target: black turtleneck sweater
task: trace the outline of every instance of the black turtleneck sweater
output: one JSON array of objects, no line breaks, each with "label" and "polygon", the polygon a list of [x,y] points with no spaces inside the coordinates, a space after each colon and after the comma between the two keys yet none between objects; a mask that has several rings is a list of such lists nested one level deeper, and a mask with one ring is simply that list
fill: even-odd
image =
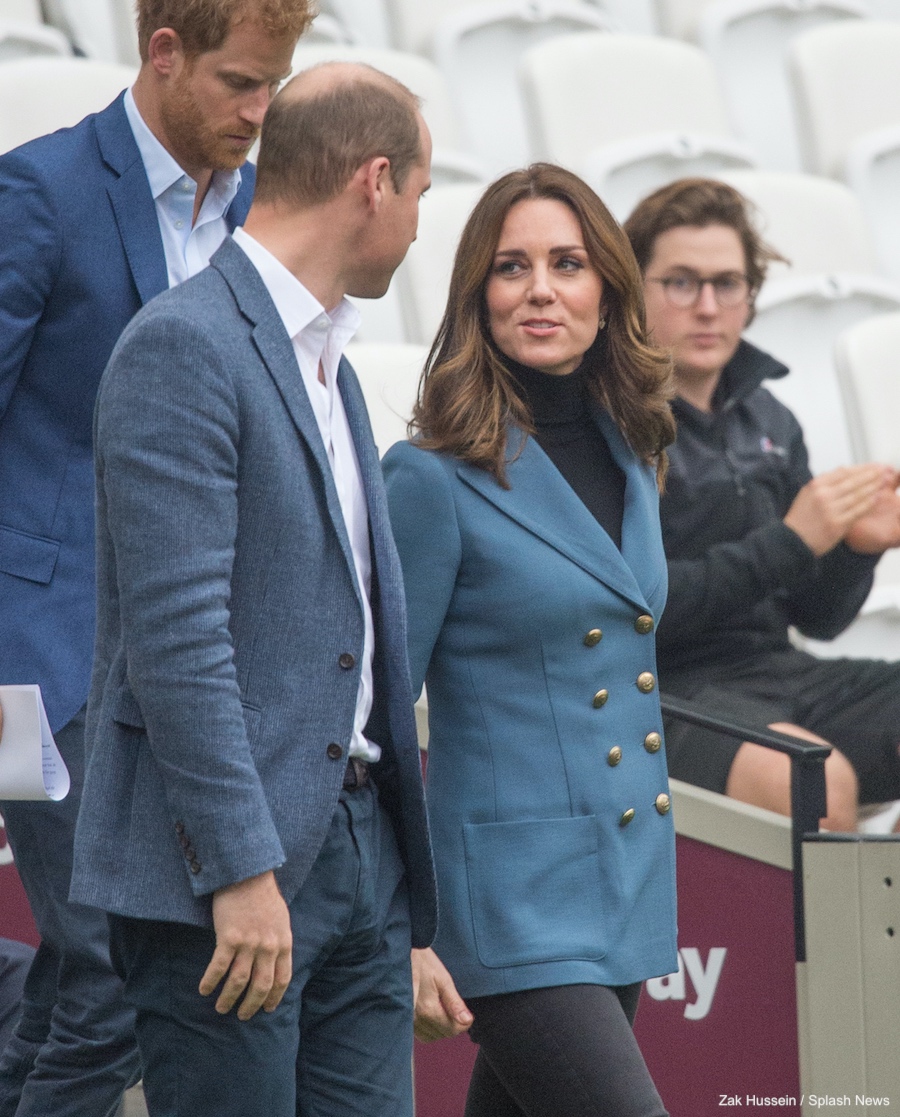
[{"label": "black turtleneck sweater", "polygon": [[605,438],[592,416],[592,407],[583,367],[568,375],[547,374],[507,359],[506,364],[532,414],[536,440],[583,503],[616,544],[620,548],[625,494],[625,475],[614,460]]}]

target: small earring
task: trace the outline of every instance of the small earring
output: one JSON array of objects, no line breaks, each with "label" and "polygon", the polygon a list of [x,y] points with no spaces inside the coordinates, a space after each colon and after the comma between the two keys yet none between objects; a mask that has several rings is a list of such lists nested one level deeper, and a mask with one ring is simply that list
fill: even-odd
[{"label": "small earring", "polygon": [[601,314],[599,318],[598,326],[598,330],[602,330],[606,324],[606,318]]}]

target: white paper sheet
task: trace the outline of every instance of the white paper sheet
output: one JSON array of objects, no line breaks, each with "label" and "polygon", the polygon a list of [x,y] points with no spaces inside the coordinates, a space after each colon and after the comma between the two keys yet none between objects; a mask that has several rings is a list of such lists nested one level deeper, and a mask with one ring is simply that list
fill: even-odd
[{"label": "white paper sheet", "polygon": [[0,686],[0,708],[3,714],[2,732],[0,736],[0,799],[17,800],[62,800],[70,790],[70,779],[68,771],[52,736],[38,685]]}]

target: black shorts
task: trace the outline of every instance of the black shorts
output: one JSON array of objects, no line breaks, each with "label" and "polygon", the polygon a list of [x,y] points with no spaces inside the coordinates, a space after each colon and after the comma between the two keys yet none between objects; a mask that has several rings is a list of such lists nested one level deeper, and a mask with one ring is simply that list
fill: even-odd
[{"label": "black shorts", "polygon": [[[736,664],[669,671],[660,679],[662,692],[694,702],[702,711],[760,730],[775,722],[790,722],[817,734],[845,755],[858,775],[861,804],[900,800],[900,664],[878,660],[820,659],[792,647]],[[665,719],[665,735],[670,776],[723,794],[731,765],[742,741],[669,718]]]}]

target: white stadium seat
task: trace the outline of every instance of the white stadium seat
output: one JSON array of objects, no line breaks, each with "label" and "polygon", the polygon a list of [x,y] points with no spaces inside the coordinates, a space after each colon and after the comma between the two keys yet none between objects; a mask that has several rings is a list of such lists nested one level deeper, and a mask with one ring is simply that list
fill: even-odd
[{"label": "white stadium seat", "polygon": [[900,285],[876,273],[875,257],[858,202],[846,186],[812,177],[784,172],[736,172],[722,176],[753,201],[761,212],[763,233],[772,246],[791,260],[790,270],[776,264],[757,299],[757,317],[746,332],[749,339],[790,366],[790,376],[766,386],[793,410],[803,427],[814,473],[850,463],[854,456],[833,358],[833,341],[845,328],[873,315],[900,310]]},{"label": "white stadium seat", "polygon": [[597,6],[608,15],[612,23],[614,30],[637,34],[655,34],[659,32],[655,0],[600,0]]},{"label": "white stadium seat", "polygon": [[414,345],[364,344],[354,343],[347,346],[346,354],[360,381],[373,429],[376,444],[381,456],[395,443],[407,437],[406,426],[411,416],[417,393],[419,381],[428,350],[423,346]]},{"label": "white stadium seat", "polygon": [[730,0],[714,0],[703,8],[698,25],[698,41],[708,52],[717,70],[735,133],[754,148],[762,166],[787,170],[800,170],[802,165],[801,151],[788,71],[785,60],[787,46],[796,36],[820,25],[860,18],[867,14],[863,0]]},{"label": "white stadium seat", "polygon": [[560,163],[584,175],[619,218],[626,216],[638,199],[665,182],[689,174],[713,174],[725,168],[754,165],[754,154],[731,136],[712,64],[701,50],[690,45],[656,37],[594,33],[555,39],[531,49],[524,57],[521,70],[535,157]]},{"label": "white stadium seat", "polygon": [[389,17],[383,0],[322,0],[319,6],[322,13],[330,16],[345,28],[345,40],[361,46],[384,48],[391,48],[391,39]]},{"label": "white stadium seat", "polygon": [[529,162],[528,132],[518,75],[519,60],[525,51],[539,43],[576,32],[595,32],[609,29],[609,20],[599,9],[575,0],[485,0],[446,14],[435,29],[434,58],[446,77],[469,147],[493,176]]},{"label": "white stadium seat", "polygon": [[133,82],[136,73],[131,67],[76,58],[28,58],[9,61],[0,65],[0,153],[53,130],[74,125],[86,115],[106,107],[116,95]]},{"label": "white stadium seat", "polygon": [[790,52],[791,71],[806,148],[809,169],[816,173],[839,177],[844,173],[849,149],[852,143],[871,131],[900,124],[900,24],[887,21],[866,20],[828,25],[808,32],[793,41]]},{"label": "white stadium seat", "polygon": [[304,33],[302,41],[305,46],[336,43],[349,45],[354,42],[352,34],[342,22],[327,13],[319,13]]},{"label": "white stadium seat", "polygon": [[0,15],[0,64],[12,59],[32,57],[37,55],[66,56],[72,54],[71,42],[57,29],[30,22],[3,19]]},{"label": "white stadium seat", "polygon": [[900,174],[900,22],[872,21],[817,30],[796,40],[792,53],[792,72],[799,112],[807,132],[807,157],[811,168],[819,173],[844,177],[858,194],[875,237],[882,268],[900,280],[900,208],[897,203]]},{"label": "white stadium seat", "polygon": [[434,147],[432,158],[432,179],[435,184],[486,180],[486,172],[479,162],[462,147],[459,127],[444,77],[435,65],[427,59],[406,52],[332,44],[305,45],[302,39],[293,57],[293,69],[295,73],[324,61],[341,60],[364,62],[395,77],[422,99],[422,112],[430,130]]},{"label": "white stadium seat", "polygon": [[[896,418],[900,411],[900,314],[885,314],[856,324],[838,337],[835,346],[835,361],[856,460],[883,462],[900,469],[900,431]],[[881,559],[876,569],[875,584],[856,622],[835,641],[824,644],[809,642],[810,651],[826,656],[849,655],[900,659],[900,552],[891,551]]]},{"label": "white stadium seat", "polygon": [[483,190],[479,184],[436,187],[423,198],[420,204],[418,234],[397,274],[395,281],[402,293],[406,319],[407,336],[413,341],[431,346],[445,309],[450,278],[458,240],[467,219]]},{"label": "white stadium seat", "polygon": [[474,0],[386,0],[387,7],[395,43],[399,49],[428,54],[432,53],[434,32],[437,25],[445,15],[460,8],[471,5]]},{"label": "white stadium seat", "polygon": [[881,461],[900,469],[900,425],[897,420],[900,410],[900,313],[879,316],[860,323],[841,334],[835,343],[835,360],[856,458],[860,461]]},{"label": "white stadium seat", "polygon": [[60,31],[43,25],[40,0],[0,0],[0,62],[36,55],[69,55],[73,52],[69,41]]}]

